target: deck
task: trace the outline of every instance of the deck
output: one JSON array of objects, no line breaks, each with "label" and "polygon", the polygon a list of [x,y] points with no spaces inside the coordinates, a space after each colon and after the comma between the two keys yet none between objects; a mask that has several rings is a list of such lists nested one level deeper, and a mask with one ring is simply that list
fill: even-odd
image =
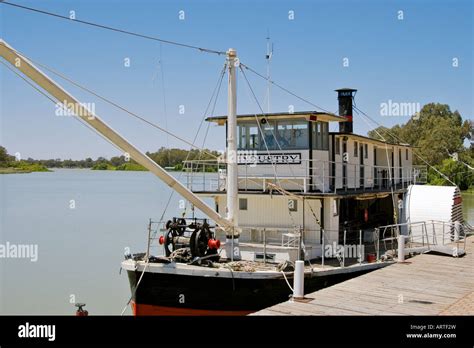
[{"label": "deck", "polygon": [[404,263],[397,263],[307,295],[303,301],[288,301],[257,312],[251,315],[474,315],[474,235],[466,240],[466,255],[458,258],[433,254],[422,254],[409,259]]}]

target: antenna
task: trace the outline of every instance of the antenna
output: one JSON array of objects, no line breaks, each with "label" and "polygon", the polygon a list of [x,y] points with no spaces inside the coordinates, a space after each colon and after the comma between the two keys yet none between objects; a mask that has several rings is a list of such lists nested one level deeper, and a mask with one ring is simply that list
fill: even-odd
[{"label": "antenna", "polygon": [[273,44],[270,40],[270,36],[268,28],[267,31],[267,38],[266,36],[267,44],[267,51],[266,55],[267,67],[267,113],[270,113],[270,93],[271,85],[270,80],[271,82],[270,76],[271,78],[270,71],[270,67],[271,61],[273,54]]}]

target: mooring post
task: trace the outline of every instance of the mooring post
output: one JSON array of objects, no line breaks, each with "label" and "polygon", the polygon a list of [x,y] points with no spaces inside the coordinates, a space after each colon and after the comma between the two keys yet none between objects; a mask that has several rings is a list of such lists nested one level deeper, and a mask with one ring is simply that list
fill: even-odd
[{"label": "mooring post", "polygon": [[400,262],[400,263],[405,261],[405,236],[401,234],[399,234],[398,239],[398,262]]},{"label": "mooring post", "polygon": [[299,260],[295,261],[294,279],[293,290],[293,298],[298,299],[302,299],[304,296],[304,261],[302,260]]}]

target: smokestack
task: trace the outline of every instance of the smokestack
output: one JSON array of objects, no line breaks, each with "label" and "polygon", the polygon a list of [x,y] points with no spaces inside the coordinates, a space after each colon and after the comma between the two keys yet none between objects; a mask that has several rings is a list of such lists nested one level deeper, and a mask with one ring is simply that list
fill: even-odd
[{"label": "smokestack", "polygon": [[339,110],[339,115],[345,117],[347,121],[339,123],[339,132],[344,133],[353,133],[353,99],[357,90],[349,88],[343,88],[335,90],[338,94]]}]

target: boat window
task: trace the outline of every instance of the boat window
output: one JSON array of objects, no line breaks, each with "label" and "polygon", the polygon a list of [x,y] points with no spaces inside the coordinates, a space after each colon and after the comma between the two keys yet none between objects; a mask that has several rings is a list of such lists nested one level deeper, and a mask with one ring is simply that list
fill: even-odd
[{"label": "boat window", "polygon": [[322,140],[323,138],[322,145],[323,145],[322,150],[328,150],[329,148],[329,123],[325,122],[323,122],[322,125]]},{"label": "boat window", "polygon": [[268,122],[261,125],[262,132],[263,134],[263,138],[265,141],[262,140],[261,147],[262,150],[266,150],[268,148],[270,150],[278,149],[276,138],[277,134],[276,136],[275,123],[273,122]]},{"label": "boat window", "polygon": [[340,138],[336,138],[335,145],[335,152],[336,154],[340,154]]},{"label": "boat window", "polygon": [[356,140],[354,143],[354,157],[358,157],[358,143]]},{"label": "boat window", "polygon": [[408,161],[409,158],[408,149],[406,149],[406,160]]},{"label": "boat window", "polygon": [[258,126],[254,123],[248,123],[244,124],[238,124],[238,149],[250,149],[255,150],[259,149],[260,139]]},{"label": "boat window", "polygon": [[328,133],[329,129],[329,126],[327,122],[312,122],[312,137],[313,149],[322,150],[328,150],[329,146],[329,137]]},{"label": "boat window", "polygon": [[247,208],[248,202],[246,198],[239,198],[239,210],[247,210]]},{"label": "boat window", "polygon": [[238,148],[241,149],[246,149],[247,147],[247,138],[248,140],[247,131],[247,127],[248,126],[240,124],[242,125],[238,125]]},{"label": "boat window", "polygon": [[299,149],[308,148],[308,125],[307,121],[281,121],[277,123],[277,128],[278,140],[279,144],[282,149]]},{"label": "boat window", "polygon": [[250,149],[255,150],[259,149],[260,141],[259,129],[257,125],[253,125],[248,125],[248,143],[247,148]]},{"label": "boat window", "polygon": [[368,156],[368,144],[364,144],[364,151],[365,157],[367,160]]}]

